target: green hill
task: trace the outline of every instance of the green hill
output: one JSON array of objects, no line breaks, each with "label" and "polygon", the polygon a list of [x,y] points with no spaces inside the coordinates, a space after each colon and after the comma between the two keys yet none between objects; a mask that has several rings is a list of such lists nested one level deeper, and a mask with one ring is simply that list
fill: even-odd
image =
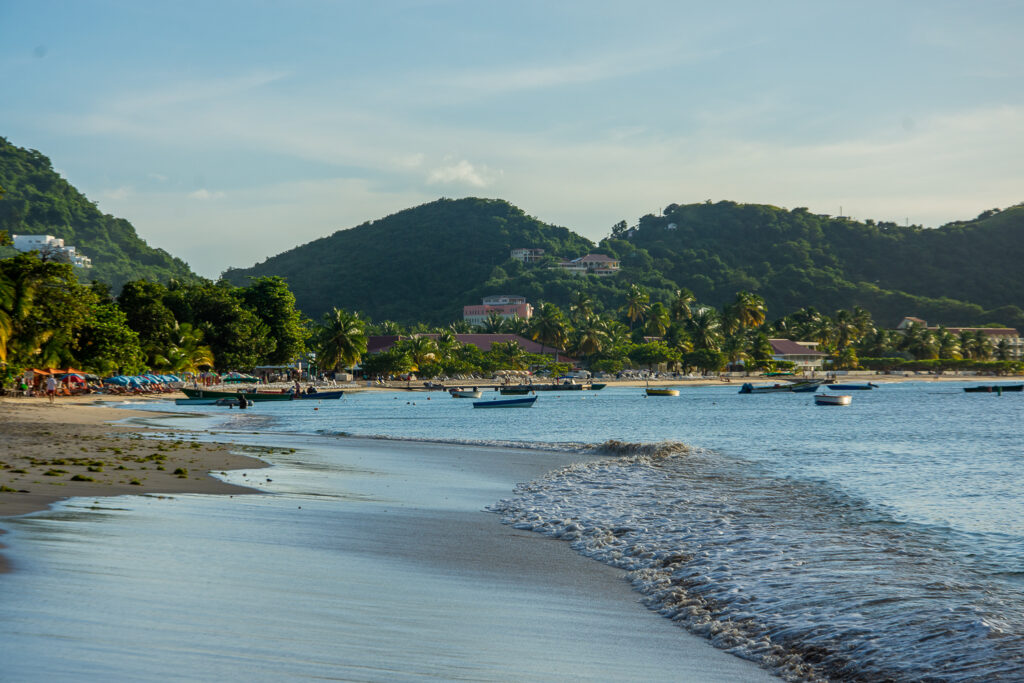
[{"label": "green hill", "polygon": [[277,275],[285,277],[301,310],[315,319],[333,306],[364,312],[378,320],[392,319],[401,322],[423,321],[444,324],[460,318],[463,304],[479,303],[479,298],[468,298],[469,291],[491,278],[503,279],[507,274],[496,266],[508,261],[511,248],[534,247],[546,249],[546,255],[572,257],[585,254],[594,244],[564,228],[544,224],[503,200],[469,198],[455,200],[443,199],[402,211],[382,219],[336,233],[282,253],[248,269],[229,269],[223,276],[236,285],[246,285],[250,276]]},{"label": "green hill", "polygon": [[[702,303],[721,306],[743,289],[764,296],[772,319],[809,305],[827,313],[862,305],[882,324],[892,326],[904,315],[920,316],[933,324],[962,325],[1004,324],[1024,327],[1024,275],[1017,266],[1024,255],[1024,206],[986,212],[976,219],[933,229],[817,215],[803,209],[787,210],[772,206],[726,202],[668,206],[661,216],[645,215],[631,228],[623,221],[597,246],[564,228],[544,224],[504,201],[481,199],[442,199],[302,245],[247,269],[228,271],[224,277],[241,286],[249,276],[280,275],[287,279],[302,310],[313,317],[334,306],[363,311],[376,320],[446,323],[460,318],[461,307],[491,293],[522,294],[535,304],[544,299],[565,307],[576,290],[587,289],[599,309],[618,309],[631,282],[646,286],[653,300],[667,301],[680,286],[692,289]],[[622,272],[612,277],[576,277],[540,264],[524,266],[508,257],[511,247],[541,247],[552,257],[575,257],[591,251],[621,258]]]},{"label": "green hill", "polygon": [[197,277],[185,262],[149,245],[138,236],[133,226],[128,221],[100,212],[97,207],[56,172],[48,158],[39,152],[18,147],[0,136],[0,185],[6,192],[0,200],[0,229],[12,234],[49,234],[62,239],[92,260],[93,268],[79,270],[81,279],[88,281],[97,280],[107,283],[116,291],[127,281],[143,278],[165,282],[170,279],[191,280]]},{"label": "green hill", "polygon": [[1024,251],[1024,206],[986,212],[974,220],[954,223],[935,229],[817,215],[801,208],[789,211],[772,206],[721,202],[713,204],[669,205],[661,216],[645,215],[632,230],[604,243],[619,252],[625,263],[637,267],[636,277],[648,269],[692,289],[701,300],[716,304],[724,303],[740,288],[763,295],[773,315],[784,314],[803,306],[812,306],[827,312],[859,305],[869,309],[882,324],[894,324],[905,314],[947,324],[1024,323],[1024,312],[1019,308],[1024,298],[1024,276],[1019,267]]}]

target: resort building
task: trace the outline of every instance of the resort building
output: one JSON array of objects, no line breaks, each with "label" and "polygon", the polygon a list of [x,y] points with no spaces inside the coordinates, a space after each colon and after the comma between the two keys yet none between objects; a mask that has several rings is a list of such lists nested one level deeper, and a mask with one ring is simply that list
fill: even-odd
[{"label": "resort building", "polygon": [[619,271],[620,261],[601,254],[588,254],[582,257],[568,261],[562,261],[553,267],[578,275],[591,275],[605,276],[614,275]]},{"label": "resort building", "polygon": [[772,359],[778,361],[786,361],[793,362],[795,372],[821,370],[827,354],[816,349],[818,342],[799,342],[786,339],[768,339],[769,343],[772,349]]},{"label": "resort building", "polygon": [[474,325],[479,325],[486,321],[492,313],[496,313],[502,317],[508,319],[517,317],[526,320],[532,317],[533,308],[524,297],[513,295],[494,295],[483,298],[482,304],[463,306],[463,320]]},{"label": "resort building", "polygon": [[65,246],[63,239],[50,235],[12,235],[13,248],[21,252],[28,252],[37,251],[43,260],[59,261],[69,263],[75,266],[86,268],[91,267],[91,259],[77,252],[74,246]]},{"label": "resort building", "polygon": [[526,264],[539,262],[543,257],[545,252],[544,249],[536,248],[512,248],[510,254],[511,258]]}]

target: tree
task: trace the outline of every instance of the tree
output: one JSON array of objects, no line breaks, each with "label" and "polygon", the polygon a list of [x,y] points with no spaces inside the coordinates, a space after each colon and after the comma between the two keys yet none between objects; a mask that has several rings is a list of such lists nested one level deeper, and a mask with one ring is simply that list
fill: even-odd
[{"label": "tree", "polygon": [[302,317],[295,307],[295,298],[283,278],[274,276],[256,278],[250,286],[240,290],[242,301],[269,329],[269,336],[275,343],[274,349],[266,356],[265,361],[273,365],[289,365],[305,351],[305,343],[310,333],[304,325]]},{"label": "tree", "polygon": [[165,358],[166,368],[175,373],[195,373],[207,370],[215,366],[215,359],[212,351],[209,346],[203,344],[203,332],[188,323],[181,323],[176,330]]},{"label": "tree", "polygon": [[422,336],[418,336],[400,341],[396,346],[406,353],[411,362],[411,369],[415,371],[419,371],[420,367],[433,363],[438,360],[438,347],[434,340],[429,337]]},{"label": "tree", "polygon": [[728,327],[730,332],[758,327],[764,323],[766,316],[766,306],[763,298],[757,295],[745,291],[741,291],[736,294],[735,300],[726,310],[725,320],[729,322]]},{"label": "tree", "polygon": [[412,363],[407,353],[396,346],[386,351],[369,355],[362,359],[362,371],[366,377],[376,377],[401,374],[410,371]]},{"label": "tree", "polygon": [[685,356],[685,361],[688,365],[698,368],[704,375],[717,374],[726,366],[726,357],[721,353],[709,348],[701,348]]},{"label": "tree", "polygon": [[670,322],[670,317],[669,312],[661,302],[657,302],[650,306],[645,323],[645,331],[649,336],[663,337],[669,328]]},{"label": "tree", "polygon": [[696,350],[708,349],[717,351],[721,342],[721,322],[718,312],[710,307],[701,307],[695,311],[693,316],[687,323],[687,331]]},{"label": "tree", "polygon": [[240,291],[225,280],[214,283],[206,282],[194,285],[182,285],[169,288],[164,302],[179,322],[185,322],[202,331],[204,340],[210,347],[219,370],[246,370],[267,362],[276,347],[276,342],[270,338],[270,327],[244,305]]},{"label": "tree", "polygon": [[626,316],[630,323],[630,329],[632,330],[637,321],[642,321],[645,317],[649,308],[650,297],[648,292],[641,287],[635,284],[631,284],[628,289],[626,295],[625,312]]},{"label": "tree", "polygon": [[143,370],[146,358],[141,347],[138,334],[128,326],[126,314],[113,302],[97,302],[91,309],[82,327],[77,330],[74,343],[75,355],[79,366],[103,375],[112,374],[118,371],[129,374],[135,374]]},{"label": "tree", "polygon": [[320,328],[316,332],[317,364],[326,371],[336,370],[339,366],[348,367],[358,363],[367,350],[367,339],[364,322],[355,314],[333,307],[329,312],[324,314]]},{"label": "tree", "polygon": [[169,291],[164,285],[144,280],[126,282],[117,300],[118,305],[126,317],[126,324],[138,334],[140,346],[151,364],[158,365],[157,357],[165,358],[172,344],[172,339],[176,332],[177,322],[173,313],[163,302]]},{"label": "tree", "polygon": [[570,305],[569,309],[573,322],[578,324],[581,321],[587,318],[593,314],[595,302],[590,293],[581,289],[577,289],[573,294],[570,300]]},{"label": "tree", "polygon": [[526,368],[527,352],[514,340],[509,340],[505,342],[496,342],[492,343],[488,356],[497,369],[521,370]]},{"label": "tree", "polygon": [[558,350],[563,349],[568,345],[568,332],[562,312],[558,307],[549,302],[543,302],[531,320],[530,329],[532,339],[541,343],[543,352],[544,345]]},{"label": "tree", "polygon": [[683,288],[675,291],[670,307],[670,315],[673,322],[684,322],[690,319],[692,315],[692,308],[696,303],[696,299],[693,293],[689,289]]},{"label": "tree", "polygon": [[589,315],[579,321],[572,350],[577,354],[583,356],[589,356],[602,350],[606,343],[606,337],[602,330],[600,317]]},{"label": "tree", "polygon": [[486,333],[491,334],[498,334],[508,332],[510,327],[509,320],[496,311],[491,311],[481,325],[481,329]]}]

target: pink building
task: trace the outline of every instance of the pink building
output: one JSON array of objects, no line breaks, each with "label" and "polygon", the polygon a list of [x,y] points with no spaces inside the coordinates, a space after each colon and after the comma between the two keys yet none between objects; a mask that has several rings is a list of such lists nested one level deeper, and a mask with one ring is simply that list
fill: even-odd
[{"label": "pink building", "polygon": [[474,325],[482,324],[488,318],[491,313],[496,313],[505,318],[517,317],[526,320],[532,317],[533,308],[524,297],[512,295],[492,295],[483,299],[482,304],[464,306],[462,319]]}]

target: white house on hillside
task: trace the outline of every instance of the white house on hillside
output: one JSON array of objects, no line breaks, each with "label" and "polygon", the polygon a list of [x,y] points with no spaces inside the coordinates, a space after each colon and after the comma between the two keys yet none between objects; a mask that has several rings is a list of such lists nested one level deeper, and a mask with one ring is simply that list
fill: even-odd
[{"label": "white house on hillside", "polygon": [[65,246],[63,239],[50,235],[11,235],[14,248],[21,252],[38,251],[42,257],[69,263],[75,266],[86,268],[91,267],[91,259],[77,252],[74,246]]}]

